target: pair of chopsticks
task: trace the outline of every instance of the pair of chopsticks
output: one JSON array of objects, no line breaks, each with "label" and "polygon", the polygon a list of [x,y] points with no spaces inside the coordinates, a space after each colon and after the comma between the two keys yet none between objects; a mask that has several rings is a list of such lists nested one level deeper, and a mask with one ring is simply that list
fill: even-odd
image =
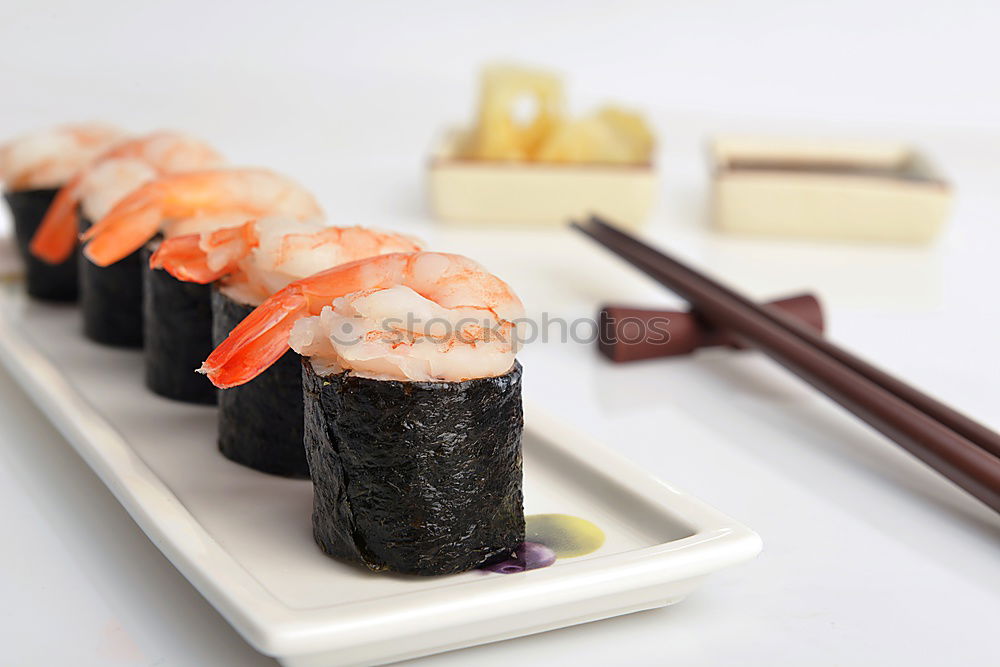
[{"label": "pair of chopsticks", "polygon": [[760,350],[816,388],[996,511],[1000,513],[1000,435],[823,338],[799,322],[776,309],[759,305],[673,258],[645,244],[596,216],[583,223],[573,222],[573,226],[687,300],[696,311],[714,326],[729,331],[743,344]]}]

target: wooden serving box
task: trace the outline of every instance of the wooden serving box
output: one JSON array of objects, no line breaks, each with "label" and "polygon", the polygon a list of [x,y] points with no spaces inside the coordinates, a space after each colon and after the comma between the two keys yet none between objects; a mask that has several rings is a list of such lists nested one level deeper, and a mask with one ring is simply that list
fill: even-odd
[{"label": "wooden serving box", "polygon": [[713,179],[712,212],[715,226],[722,231],[745,234],[859,241],[927,243],[937,235],[950,212],[952,196],[950,187],[922,155],[909,146],[898,144],[726,137],[712,140],[709,150]]},{"label": "wooden serving box", "polygon": [[430,204],[435,217],[449,223],[484,224],[564,225],[571,219],[589,214],[599,214],[634,229],[646,220],[654,204],[656,189],[656,175],[652,163],[629,165],[607,164],[567,164],[470,160],[459,157],[461,131],[453,130],[446,133],[430,159],[428,184]]}]

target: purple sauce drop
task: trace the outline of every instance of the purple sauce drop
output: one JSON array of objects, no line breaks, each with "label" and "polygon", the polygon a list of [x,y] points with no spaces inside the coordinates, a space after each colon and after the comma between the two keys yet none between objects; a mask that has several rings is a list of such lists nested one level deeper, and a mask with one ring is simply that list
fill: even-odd
[{"label": "purple sauce drop", "polygon": [[556,561],[556,555],[554,551],[542,544],[531,542],[523,542],[515,551],[512,558],[490,565],[484,566],[483,569],[502,574],[512,574],[550,566]]}]

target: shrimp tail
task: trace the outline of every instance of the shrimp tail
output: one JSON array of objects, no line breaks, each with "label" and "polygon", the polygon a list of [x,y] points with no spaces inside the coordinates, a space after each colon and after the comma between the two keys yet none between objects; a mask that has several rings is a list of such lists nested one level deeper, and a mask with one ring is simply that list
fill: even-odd
[{"label": "shrimp tail", "polygon": [[79,173],[59,190],[32,239],[29,248],[32,254],[42,260],[51,264],[59,264],[67,260],[72,254],[77,244],[77,207],[79,200],[79,187],[85,174]]},{"label": "shrimp tail", "polygon": [[216,230],[203,239],[201,234],[185,235],[164,240],[150,258],[150,269],[163,269],[179,280],[202,284],[208,284],[234,272],[239,268],[239,262],[260,244],[255,223],[251,221],[239,227]]},{"label": "shrimp tail", "polygon": [[301,288],[293,283],[270,298],[235,327],[229,335],[209,356],[197,371],[206,375],[216,387],[225,388],[241,385],[258,376],[284,355],[289,349],[288,341],[294,323],[309,311],[308,301]]},{"label": "shrimp tail", "polygon": [[225,275],[225,271],[214,271],[209,267],[207,256],[199,247],[200,235],[192,234],[164,240],[150,258],[150,270],[162,269],[181,281],[202,284],[211,283]]},{"label": "shrimp tail", "polygon": [[420,253],[391,253],[336,266],[291,284],[274,294],[249,314],[211,354],[199,370],[219,388],[228,388],[246,383],[267,369],[289,350],[289,337],[296,321],[310,315],[317,315],[334,299],[359,290],[389,287],[400,282],[413,257]]},{"label": "shrimp tail", "polygon": [[149,193],[146,188],[142,188],[120,202],[101,220],[85,231],[81,236],[82,241],[88,242],[84,250],[85,256],[99,266],[107,266],[122,259],[140,248],[155,236],[160,226],[162,214],[162,207],[158,197]]}]

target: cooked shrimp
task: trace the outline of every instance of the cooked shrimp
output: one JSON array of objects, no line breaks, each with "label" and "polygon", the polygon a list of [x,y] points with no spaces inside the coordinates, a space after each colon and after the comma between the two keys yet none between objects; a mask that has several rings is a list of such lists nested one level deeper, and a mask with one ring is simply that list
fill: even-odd
[{"label": "cooked shrimp", "polygon": [[418,241],[405,235],[360,227],[326,227],[319,223],[280,218],[268,218],[257,221],[251,221],[238,228],[165,239],[150,259],[151,268],[163,268],[177,278],[188,282],[207,283],[224,279],[224,290],[239,301],[258,304],[293,281],[342,264],[382,254],[419,251],[424,246]]},{"label": "cooked shrimp", "polygon": [[69,257],[77,243],[77,222],[76,213],[83,192],[95,177],[95,172],[112,160],[130,160],[141,163],[151,168],[156,175],[206,169],[218,166],[223,162],[222,157],[205,143],[178,133],[160,131],[116,144],[99,155],[60,189],[48,210],[32,240],[30,250],[37,257],[51,263],[61,263]]},{"label": "cooked shrimp", "polygon": [[[477,313],[490,321],[490,334],[506,339],[509,356],[506,371],[514,359],[512,337],[516,319],[523,317],[523,305],[508,285],[472,260],[459,255],[429,252],[386,254],[346,264],[292,283],[272,296],[242,321],[205,361],[200,370],[218,387],[225,388],[246,383],[268,368],[290,348],[290,333],[298,320],[319,315],[341,297],[359,298],[400,286],[410,290],[422,299],[433,303],[429,311],[439,307],[464,314]],[[485,332],[483,325],[470,320],[463,324],[457,336],[445,341],[443,353],[457,341],[474,346]],[[305,340],[300,347],[307,352],[314,341]],[[397,324],[403,322],[399,316],[392,320]]]},{"label": "cooked shrimp", "polygon": [[273,172],[259,169],[228,169],[191,172],[164,176],[134,191],[117,204],[106,216],[81,236],[86,243],[85,255],[98,266],[106,266],[130,254],[154,237],[163,224],[169,219],[197,217],[227,213],[239,213],[251,218],[273,215],[279,215],[302,219],[321,217],[322,211],[314,198],[298,184]]},{"label": "cooked shrimp", "polygon": [[237,270],[239,261],[260,244],[254,220],[237,227],[220,229],[200,234],[183,235],[164,240],[150,258],[150,269],[163,269],[179,280],[201,284],[211,283]]},{"label": "cooked shrimp", "polygon": [[77,124],[56,127],[48,130],[33,132],[19,137],[0,147],[0,176],[4,179],[6,190],[17,190],[51,188],[61,186],[98,154],[123,137],[123,133],[117,128],[101,124]]}]

